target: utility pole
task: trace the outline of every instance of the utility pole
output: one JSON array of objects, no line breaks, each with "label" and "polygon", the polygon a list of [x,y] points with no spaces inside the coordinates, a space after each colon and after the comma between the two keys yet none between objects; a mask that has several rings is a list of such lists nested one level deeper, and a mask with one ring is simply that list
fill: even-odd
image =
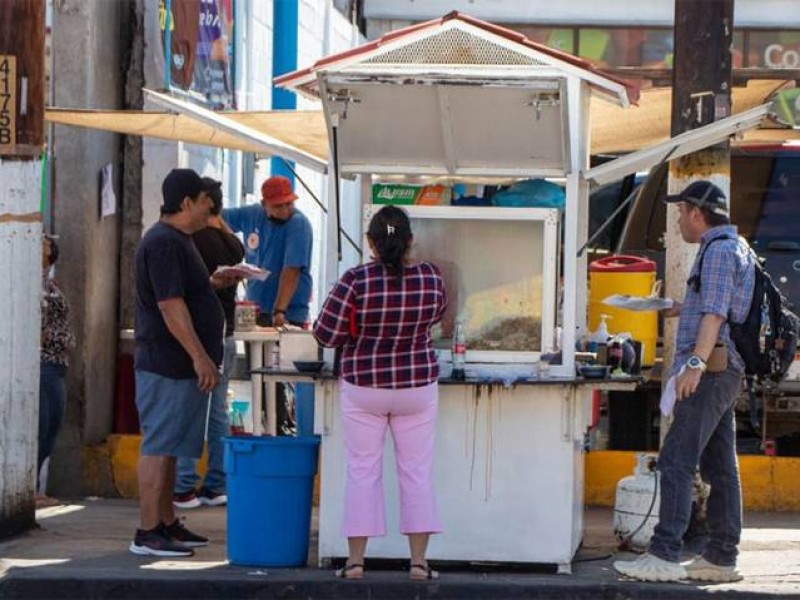
[{"label": "utility pole", "polygon": [[[675,0],[673,82],[671,132],[672,136],[709,124],[731,114],[733,8],[734,0]],[[668,188],[670,194],[677,194],[695,179],[710,179],[730,197],[730,144],[725,142],[672,161],[670,165]],[[671,203],[667,208],[665,283],[666,297],[682,299],[685,292],[685,284],[698,246],[683,243],[677,224],[677,206]],[[664,369],[666,374],[674,357],[677,319],[666,319],[664,331]],[[662,441],[669,424],[662,419],[661,435]],[[664,376],[662,386],[667,382]]]},{"label": "utility pole", "polygon": [[[674,53],[671,132],[672,136],[706,125],[731,114],[732,60],[731,49],[732,45],[734,0],[675,0]],[[706,179],[712,181],[730,198],[730,143],[726,141],[670,162],[668,189],[670,194],[677,194],[695,179]],[[684,297],[687,280],[698,246],[686,244],[681,238],[677,223],[678,213],[677,206],[671,203],[667,208],[665,279],[667,297],[680,299]],[[698,543],[703,543],[707,494],[707,488],[699,477],[695,477],[694,499],[696,504],[684,541],[696,551],[700,550]],[[677,319],[666,319],[664,331],[664,374],[668,373],[675,354],[675,336],[677,332]],[[662,443],[671,422],[671,418],[662,417],[660,430]],[[662,387],[669,377],[663,376]]]},{"label": "utility pole", "polygon": [[44,146],[44,78],[45,0],[0,0],[0,183],[0,286],[0,347],[4,348],[0,377],[0,469],[0,538],[16,534],[34,526],[34,502],[37,456],[41,282],[41,239],[42,235],[41,188],[42,172],[41,157]]}]

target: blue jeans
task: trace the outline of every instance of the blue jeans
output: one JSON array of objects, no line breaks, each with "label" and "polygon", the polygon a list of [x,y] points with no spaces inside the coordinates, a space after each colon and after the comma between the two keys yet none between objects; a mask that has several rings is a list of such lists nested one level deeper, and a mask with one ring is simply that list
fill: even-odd
[{"label": "blue jeans", "polygon": [[38,438],[37,476],[45,459],[52,453],[55,441],[63,420],[66,398],[66,387],[65,382],[66,366],[59,363],[40,361],[40,384],[39,407]]},{"label": "blue jeans", "polygon": [[[209,413],[207,445],[208,453],[208,468],[202,486],[210,490],[222,493],[226,487],[225,475],[223,469],[223,454],[224,450],[223,437],[229,434],[229,420],[227,406],[227,396],[229,380],[233,367],[236,354],[236,344],[233,336],[224,338],[224,350],[222,371],[219,383],[212,392]],[[179,458],[176,462],[176,478],[174,490],[176,494],[185,493],[194,489],[199,480],[196,470],[198,461],[190,458]]]},{"label": "blue jeans", "polygon": [[708,508],[709,543],[704,553],[705,559],[717,565],[728,566],[736,564],[742,524],[742,501],[735,438],[734,404],[741,385],[741,375],[734,371],[704,374],[696,391],[692,396],[676,403],[673,423],[668,432],[658,458],[661,485],[659,519],[650,543],[650,553],[666,560],[676,562],[680,560],[683,536],[690,522],[693,472],[698,465],[702,476],[711,486]]}]

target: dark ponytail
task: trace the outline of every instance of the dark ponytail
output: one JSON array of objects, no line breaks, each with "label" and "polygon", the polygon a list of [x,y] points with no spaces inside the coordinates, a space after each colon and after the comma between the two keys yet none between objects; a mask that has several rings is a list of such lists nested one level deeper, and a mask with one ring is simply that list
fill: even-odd
[{"label": "dark ponytail", "polygon": [[50,254],[48,260],[49,266],[54,265],[58,259],[59,255],[59,247],[54,238],[48,234],[44,234],[43,237],[49,243],[50,249]]},{"label": "dark ponytail", "polygon": [[393,205],[387,205],[380,209],[373,217],[368,228],[367,235],[372,242],[377,253],[376,259],[393,275],[398,279],[402,278],[404,270],[404,261],[409,250],[412,237],[409,218],[405,211]]}]

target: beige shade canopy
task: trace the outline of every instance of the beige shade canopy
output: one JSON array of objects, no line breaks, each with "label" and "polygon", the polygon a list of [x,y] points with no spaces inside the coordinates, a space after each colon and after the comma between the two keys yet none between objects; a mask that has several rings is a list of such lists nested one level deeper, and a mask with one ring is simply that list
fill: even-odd
[{"label": "beige shade canopy", "polygon": [[[670,138],[672,89],[667,87],[643,89],[638,106],[626,109],[593,99],[591,107],[591,154],[618,154],[636,151],[662,142]],[[783,81],[769,80],[750,80],[746,87],[733,87],[733,115],[738,114],[767,102],[772,95],[791,84]],[[784,128],[776,129],[766,129],[762,127],[745,133],[743,140],[747,142],[759,141],[768,142],[779,142],[800,137],[800,132]]]},{"label": "beige shade canopy", "polygon": [[[216,147],[266,154],[262,146],[186,115],[157,111],[116,111],[52,108],[46,110],[45,118],[50,123],[102,130],[128,135],[135,135]],[[327,162],[328,152],[327,132],[322,111],[268,111],[248,112],[226,111],[217,113],[221,116],[258,131]]]},{"label": "beige shade canopy", "polygon": [[[46,110],[45,118],[50,123],[96,129],[130,135],[137,135],[251,152],[266,155],[263,147],[185,115],[154,111],[113,111],[52,108]],[[638,106],[624,109],[599,99],[592,99],[591,112],[591,152],[612,154],[632,152],[663,141],[670,138],[671,88],[651,88],[642,90]],[[218,114],[314,156],[323,162],[328,160],[328,141],[326,125],[322,111],[271,111],[249,112],[226,111]],[[745,87],[733,89],[733,113],[737,114],[764,103],[773,93],[790,84],[772,80],[753,80]],[[800,132],[788,129],[761,129],[749,131],[744,137],[745,142],[777,143],[792,139],[800,139]]]}]

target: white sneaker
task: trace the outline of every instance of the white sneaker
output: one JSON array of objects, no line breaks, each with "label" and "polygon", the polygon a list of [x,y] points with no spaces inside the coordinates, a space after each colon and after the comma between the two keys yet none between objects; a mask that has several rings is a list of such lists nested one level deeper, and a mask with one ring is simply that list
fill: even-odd
[{"label": "white sneaker", "polygon": [[633,561],[617,561],[613,563],[613,567],[621,574],[634,579],[645,581],[678,581],[687,577],[687,573],[685,568],[680,563],[667,561],[649,553],[645,553]]},{"label": "white sneaker", "polygon": [[685,569],[689,579],[698,581],[717,582],[735,582],[743,579],[741,573],[737,570],[736,566],[724,566],[716,565],[708,561],[701,556],[698,556],[691,561],[684,564]]}]

